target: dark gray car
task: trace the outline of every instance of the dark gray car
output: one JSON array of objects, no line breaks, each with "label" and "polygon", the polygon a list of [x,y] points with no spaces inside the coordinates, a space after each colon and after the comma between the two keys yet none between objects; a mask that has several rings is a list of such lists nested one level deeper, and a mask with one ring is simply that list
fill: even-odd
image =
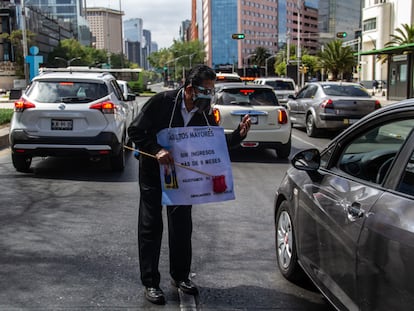
[{"label": "dark gray car", "polygon": [[294,98],[292,95],[287,104],[290,119],[293,125],[295,124],[305,127],[308,136],[317,136],[320,129],[335,130],[339,130],[347,127],[371,112],[381,107],[380,102],[369,95],[364,87],[357,83],[343,82],[312,82],[303,87]]},{"label": "dark gray car", "polygon": [[279,269],[288,280],[300,281],[306,273],[326,297],[338,310],[412,310],[414,303],[414,246],[414,99],[386,106],[370,114],[340,134],[321,153],[316,149],[305,150],[295,155],[292,160],[293,167],[289,168],[276,193],[275,202],[275,227],[276,251]]}]

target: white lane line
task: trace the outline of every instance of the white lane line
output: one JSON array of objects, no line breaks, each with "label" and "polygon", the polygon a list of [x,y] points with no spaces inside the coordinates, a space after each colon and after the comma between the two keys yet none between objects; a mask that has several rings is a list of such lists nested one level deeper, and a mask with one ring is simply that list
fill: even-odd
[{"label": "white lane line", "polygon": [[[313,147],[316,147],[315,144],[309,142],[303,139],[296,135],[292,134],[292,137],[296,138],[295,139],[300,141],[305,144],[309,145]],[[319,149],[322,147],[318,146]]]}]

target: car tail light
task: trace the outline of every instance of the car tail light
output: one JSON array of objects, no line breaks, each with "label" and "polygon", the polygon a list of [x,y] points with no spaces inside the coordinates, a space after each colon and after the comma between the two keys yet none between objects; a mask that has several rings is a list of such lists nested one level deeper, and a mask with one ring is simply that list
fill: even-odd
[{"label": "car tail light", "polygon": [[215,122],[218,124],[220,123],[221,118],[219,110],[216,108],[213,109],[213,114]]},{"label": "car tail light", "polygon": [[23,98],[20,98],[19,100],[14,103],[14,111],[19,112],[21,112],[25,110],[26,109],[35,108],[35,105],[32,103],[28,101]]},{"label": "car tail light", "polygon": [[378,100],[376,100],[375,105],[375,109],[380,109],[381,107],[380,101]]},{"label": "car tail light", "polygon": [[94,104],[89,107],[91,109],[95,109],[100,110],[105,114],[114,114],[115,108],[115,107],[114,103],[106,101],[104,102],[102,102]]},{"label": "car tail light", "polygon": [[324,100],[320,105],[321,108],[328,109],[330,108],[331,110],[333,107],[333,101],[330,99],[326,99],[328,100]]},{"label": "car tail light", "polygon": [[285,110],[279,110],[278,115],[278,123],[281,124],[286,124],[288,122],[288,118],[287,113]]}]

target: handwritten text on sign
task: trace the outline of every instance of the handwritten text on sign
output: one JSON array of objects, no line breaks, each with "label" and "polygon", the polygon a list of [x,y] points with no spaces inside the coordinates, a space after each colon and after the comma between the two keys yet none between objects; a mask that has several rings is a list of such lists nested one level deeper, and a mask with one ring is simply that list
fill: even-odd
[{"label": "handwritten text on sign", "polygon": [[[160,170],[163,192],[162,203],[166,205],[189,205],[230,200],[234,200],[233,181],[232,170],[223,128],[215,126],[210,127],[186,127],[168,128],[161,131],[157,135],[159,144],[163,146],[171,152],[176,163],[190,168],[195,170],[187,169],[178,165],[172,166],[161,166]],[[213,177],[222,176],[226,185],[226,191],[218,193],[213,190]]]}]

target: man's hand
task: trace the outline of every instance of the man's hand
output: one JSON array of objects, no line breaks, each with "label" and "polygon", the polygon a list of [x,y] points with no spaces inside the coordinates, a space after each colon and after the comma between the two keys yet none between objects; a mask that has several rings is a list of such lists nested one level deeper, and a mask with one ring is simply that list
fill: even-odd
[{"label": "man's hand", "polygon": [[243,118],[241,122],[240,123],[240,135],[241,137],[245,137],[247,134],[250,128],[251,124],[251,120],[249,115],[247,113]]},{"label": "man's hand", "polygon": [[173,164],[174,162],[174,160],[171,154],[165,149],[161,149],[155,156],[159,163],[164,165]]}]

